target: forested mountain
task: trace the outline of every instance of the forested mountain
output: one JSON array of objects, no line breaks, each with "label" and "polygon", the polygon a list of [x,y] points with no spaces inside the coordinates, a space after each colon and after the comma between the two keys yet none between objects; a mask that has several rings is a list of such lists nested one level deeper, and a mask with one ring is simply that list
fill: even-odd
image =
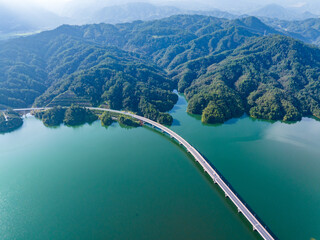
[{"label": "forested mountain", "polygon": [[2,107],[8,106],[13,107],[25,107],[30,105],[41,106],[70,105],[74,103],[87,106],[104,104],[113,109],[126,109],[141,113],[155,120],[164,116],[158,112],[164,112],[170,110],[177,100],[177,96],[172,93],[174,82],[167,78],[162,70],[145,62],[139,55],[126,52],[113,47],[104,47],[81,40],[74,36],[64,34],[65,29],[73,27],[61,27],[59,35],[55,32],[46,32],[30,37],[12,40],[1,45],[0,56],[0,71],[1,75],[0,90],[0,103]]},{"label": "forested mountain", "polygon": [[269,25],[286,35],[288,35],[301,40],[307,43],[315,44],[316,45],[320,46],[320,18],[312,18],[304,20],[298,21],[290,21],[282,20],[267,18],[262,18],[263,22]]},{"label": "forested mountain", "polygon": [[106,105],[111,108],[131,110],[156,120],[168,117],[162,113],[171,109],[177,98],[171,91],[175,88],[185,93],[189,101],[188,112],[202,115],[202,121],[212,123],[221,122],[248,112],[252,117],[281,120],[299,120],[301,116],[312,115],[320,117],[319,104],[319,68],[320,58],[319,49],[308,46],[303,43],[288,37],[280,36],[281,33],[266,25],[254,17],[231,20],[195,15],[178,15],[164,19],[146,22],[139,21],[115,25],[99,24],[80,26],[61,26],[55,30],[24,38],[7,41],[0,46],[0,103],[4,106],[26,106],[34,104],[38,106],[69,105],[73,103],[84,105]]},{"label": "forested mountain", "polygon": [[[282,36],[270,36],[253,39],[235,50],[225,59],[218,63],[210,63],[205,65],[201,65],[196,63],[194,65],[199,67],[192,70],[194,72],[203,72],[200,77],[193,81],[190,87],[185,90],[187,98],[190,99],[188,111],[193,113],[202,114],[203,122],[222,122],[229,118],[239,116],[246,111],[252,116],[258,118],[292,121],[301,119],[301,116],[311,115],[320,116],[320,107],[319,109],[320,97],[319,93],[320,87],[319,77],[320,69],[320,49],[306,46],[302,43],[290,38]],[[200,58],[198,61],[203,62]]]}]

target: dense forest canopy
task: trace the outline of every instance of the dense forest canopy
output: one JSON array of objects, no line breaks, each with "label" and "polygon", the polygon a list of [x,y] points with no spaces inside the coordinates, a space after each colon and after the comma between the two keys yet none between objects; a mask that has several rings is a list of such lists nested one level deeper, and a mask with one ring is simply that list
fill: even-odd
[{"label": "dense forest canopy", "polygon": [[91,123],[98,119],[98,116],[94,114],[91,110],[75,105],[71,105],[70,107],[66,108],[64,108],[60,106],[54,107],[44,111],[37,111],[33,114],[38,118],[41,119],[46,126],[58,126],[63,123],[66,125],[71,126],[76,126],[81,125],[87,123]]},{"label": "dense forest canopy", "polygon": [[195,15],[178,15],[160,20],[145,22],[140,21],[115,25],[105,24],[98,24],[79,26],[62,26],[54,30],[27,37],[0,43],[0,107],[52,106],[77,104],[83,106],[103,106],[115,109],[129,110],[162,123],[168,124],[172,123],[172,117],[167,113],[177,101],[177,96],[172,92],[175,88],[184,93],[189,101],[188,112],[202,115],[202,122],[219,123],[246,113],[257,118],[292,121],[299,120],[303,116],[313,115],[320,117],[319,71],[320,57],[320,50],[287,36],[253,17],[231,20]]},{"label": "dense forest canopy", "polygon": [[113,122],[112,115],[108,112],[103,112],[100,117],[101,122],[102,126],[106,126],[104,127],[110,126]]}]

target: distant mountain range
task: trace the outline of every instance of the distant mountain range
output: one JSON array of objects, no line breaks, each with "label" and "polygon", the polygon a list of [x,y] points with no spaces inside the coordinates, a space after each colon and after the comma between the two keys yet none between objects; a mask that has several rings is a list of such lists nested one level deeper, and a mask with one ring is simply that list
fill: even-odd
[{"label": "distant mountain range", "polygon": [[255,11],[247,13],[249,15],[259,17],[263,17],[282,20],[303,20],[311,18],[317,18],[320,16],[311,13],[311,12],[299,10],[298,8],[285,8],[279,5],[275,4],[271,4],[266,6],[265,6]]},{"label": "distant mountain range", "polygon": [[91,17],[91,22],[100,23],[109,23],[114,24],[119,23],[130,22],[138,20],[152,20],[159,19],[182,13],[181,10],[177,8],[168,6],[169,7],[156,6],[151,4],[145,3],[127,3],[129,4],[107,7],[106,7],[94,13]]},{"label": "distant mountain range", "polygon": [[19,15],[6,7],[0,4],[0,34],[4,34],[12,32],[24,31],[28,31],[33,30],[32,26],[29,24],[23,21]]},{"label": "distant mountain range", "polygon": [[4,38],[6,36],[11,36],[17,33],[22,33],[45,30],[54,28],[62,24],[78,24],[109,23],[113,24],[129,22],[140,20],[145,21],[159,19],[179,14],[200,15],[211,16],[220,18],[233,19],[241,17],[254,16],[260,17],[267,23],[271,23],[268,19],[292,21],[293,20],[304,20],[308,18],[316,18],[316,15],[296,9],[285,8],[275,4],[266,6],[256,11],[248,13],[242,16],[236,15],[223,11],[217,9],[205,11],[200,11],[186,10],[170,6],[158,6],[147,3],[129,3],[127,4],[104,7],[97,10],[93,7],[71,14],[73,17],[61,17],[57,15],[39,8],[28,8],[18,11],[17,9],[9,8],[0,4],[0,38]]},{"label": "distant mountain range", "polygon": [[[135,3],[127,3],[127,4],[105,7],[88,15],[81,12],[81,16],[85,15],[84,22],[89,23],[101,23],[101,22],[114,24],[118,23],[131,22],[137,20],[142,20],[142,21],[159,19],[180,14],[188,14],[193,15],[195,14],[229,19],[233,19],[241,17],[240,15],[231,14],[231,13],[217,9],[205,11],[198,11],[182,9],[170,6],[158,6],[148,3],[139,2]],[[243,16],[249,16],[264,17],[285,20],[303,20],[311,18],[317,18],[318,16],[307,11],[301,10],[298,8],[286,8],[276,4],[269,4],[255,11],[243,14]]]},{"label": "distant mountain range", "polygon": [[3,38],[11,37],[18,33],[19,34],[51,29],[63,24],[78,24],[76,25],[99,23],[110,23],[112,24],[130,22],[140,20],[142,21],[159,19],[180,14],[198,14],[231,19],[236,17],[235,15],[218,10],[202,11],[183,10],[172,6],[158,6],[147,3],[130,3],[126,4],[106,7],[97,10],[91,9],[87,9],[76,12],[72,14],[72,17],[61,17],[51,12],[49,12],[43,9],[35,8],[28,8],[23,10],[23,11],[7,7],[0,4],[0,39]]},{"label": "distant mountain range", "polygon": [[19,10],[7,7],[0,3],[0,39],[5,36],[9,36],[16,33],[22,33],[20,34],[31,32],[52,29],[64,23],[69,23],[70,21],[66,18],[62,18],[51,12],[47,11],[43,9],[35,8],[26,8],[22,10]]},{"label": "distant mountain range", "polygon": [[[94,12],[90,15],[86,15],[82,22],[91,23],[109,23],[113,24],[120,23],[130,22],[138,20],[146,21],[159,19],[181,14],[188,14],[192,15],[195,14],[211,16],[230,19],[236,18],[236,16],[227,12],[221,11],[217,9],[208,11],[200,11],[184,10],[176,7],[170,6],[157,6],[149,3],[139,2],[135,3],[130,3],[119,5],[105,7],[99,10]],[[80,13],[79,20],[84,13]]]},{"label": "distant mountain range", "polygon": [[318,46],[320,46],[320,18],[314,18],[298,21],[290,21],[282,20],[267,18],[261,18],[262,21],[267,24],[271,26],[275,29],[284,34],[295,38],[303,41],[307,43],[314,44]]}]

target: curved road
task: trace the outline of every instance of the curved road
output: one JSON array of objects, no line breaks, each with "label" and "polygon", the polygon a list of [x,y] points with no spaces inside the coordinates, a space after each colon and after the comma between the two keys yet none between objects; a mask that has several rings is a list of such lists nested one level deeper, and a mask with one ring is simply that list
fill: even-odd
[{"label": "curved road", "polygon": [[[186,149],[203,168],[205,172],[207,172],[214,182],[216,184],[224,191],[226,197],[228,197],[234,204],[237,207],[238,211],[242,213],[251,224],[253,226],[253,230],[259,233],[263,239],[268,240],[274,240],[274,238],[264,226],[260,222],[255,216],[228,186],[220,176],[211,166],[207,161],[196,149],[180,136],[168,128],[158,123],[147,118],[143,117],[127,112],[108,109],[88,107],[91,110],[106,111],[114,113],[126,115],[139,120],[152,126],[157,128],[163,132],[168,134],[172,138],[179,142],[179,144],[184,146]],[[13,109],[16,111],[23,111],[42,110],[51,109],[49,108],[26,108],[24,109]]]}]

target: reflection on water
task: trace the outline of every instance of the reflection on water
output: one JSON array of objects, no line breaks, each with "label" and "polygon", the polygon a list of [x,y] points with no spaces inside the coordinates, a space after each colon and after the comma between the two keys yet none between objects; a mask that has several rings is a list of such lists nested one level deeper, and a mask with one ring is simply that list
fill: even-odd
[{"label": "reflection on water", "polygon": [[265,135],[266,139],[267,139],[293,145],[299,147],[304,148],[307,150],[313,150],[320,151],[320,148],[318,148],[320,140],[320,124],[316,120],[308,118],[303,118],[303,120],[294,124],[290,124],[276,123],[270,126],[266,131]]}]

